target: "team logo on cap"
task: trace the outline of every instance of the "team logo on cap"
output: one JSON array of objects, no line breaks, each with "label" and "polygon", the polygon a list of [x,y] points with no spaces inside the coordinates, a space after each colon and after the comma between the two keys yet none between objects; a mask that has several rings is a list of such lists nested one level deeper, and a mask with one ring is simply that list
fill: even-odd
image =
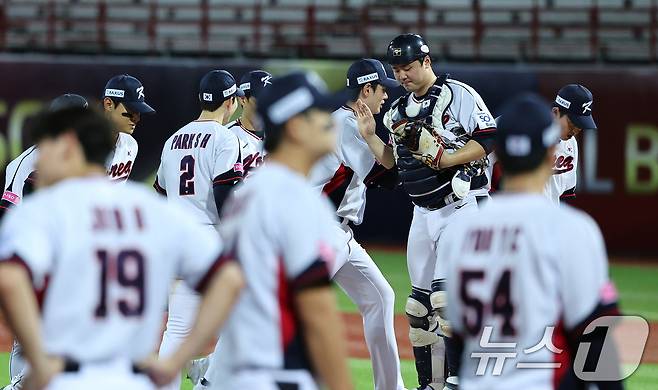
[{"label": "team logo on cap", "polygon": [[238,87],[234,84],[229,88],[227,89],[222,91],[223,95],[225,98],[231,95],[236,92],[237,88]]},{"label": "team logo on cap", "polygon": [[202,99],[205,101],[207,101],[212,102],[213,98],[213,97],[212,93],[203,93]]},{"label": "team logo on cap", "polygon": [[402,56],[402,52],[401,48],[393,48],[392,55],[395,56]]},{"label": "team logo on cap", "polygon": [[593,102],[591,101],[584,103],[582,105],[583,110],[583,114],[586,114],[588,110],[589,111],[591,112],[591,106]]},{"label": "team logo on cap", "polygon": [[240,84],[239,88],[244,92],[244,91],[252,89],[251,88],[251,86],[250,82],[248,82]]},{"label": "team logo on cap", "polygon": [[271,80],[272,76],[268,75],[261,78],[261,82],[263,83],[263,86],[271,85],[272,84],[270,80]]},{"label": "team logo on cap", "polygon": [[143,98],[145,98],[144,92],[144,88],[145,87],[141,86],[136,89],[136,93],[138,94],[138,99]]},{"label": "team logo on cap", "polygon": [[425,53],[426,54],[430,52],[429,47],[425,44],[423,44],[420,48],[421,52]]}]

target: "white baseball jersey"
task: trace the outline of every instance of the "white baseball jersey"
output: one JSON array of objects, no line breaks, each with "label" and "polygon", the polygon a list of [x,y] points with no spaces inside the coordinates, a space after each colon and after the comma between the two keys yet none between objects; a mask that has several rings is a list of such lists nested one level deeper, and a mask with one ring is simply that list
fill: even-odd
[{"label": "white baseball jersey", "polygon": [[138,151],[138,145],[136,140],[131,135],[120,132],[114,150],[111,155],[107,169],[108,174],[111,180],[119,182],[122,182],[127,180],[132,170]]},{"label": "white baseball jersey", "polygon": [[4,210],[13,205],[19,205],[24,196],[32,192],[35,183],[35,172],[36,162],[38,158],[38,150],[35,146],[31,146],[8,164],[6,170],[5,186],[0,207]]},{"label": "white baseball jersey", "polygon": [[344,218],[357,225],[362,222],[365,209],[366,193],[367,188],[364,181],[372,169],[376,161],[366,142],[361,136],[358,129],[356,116],[351,108],[344,106],[334,112],[332,116],[337,128],[337,148],[335,152],[327,156],[318,162],[311,171],[310,178],[311,183],[328,193],[341,186],[347,181],[349,183],[339,204],[336,213],[340,218]]},{"label": "white baseball jersey", "polygon": [[[437,96],[428,94],[418,99],[412,92],[407,99],[407,106],[403,108],[407,118],[414,120],[419,120],[431,116],[430,122],[446,146],[446,152],[451,153],[461,148],[471,139],[488,138],[496,131],[496,122],[480,95],[470,86],[457,80],[447,79]],[[395,122],[405,118],[401,106],[402,98],[394,102],[391,109],[383,116],[383,124],[391,131]],[[486,180],[485,172],[489,162],[484,158],[468,164],[477,168],[476,176],[482,180]],[[471,190],[470,195],[487,195],[489,189],[487,183],[483,183],[482,187]],[[416,197],[424,197],[436,188],[422,188],[423,195],[411,194],[412,200]],[[394,147],[394,153],[397,161],[399,145],[395,145],[394,139],[390,139]]]},{"label": "white baseball jersey", "polygon": [[[19,204],[23,197],[31,193],[34,188],[36,177],[36,163],[38,159],[38,148],[34,145],[27,149],[16,158],[9,163],[6,169],[5,189],[0,207],[4,209],[12,205]],[[118,182],[125,182],[131,173],[138,150],[138,146],[136,140],[130,135],[123,133],[119,133],[115,149],[109,157],[106,165],[108,174],[111,180]]]},{"label": "white baseball jersey", "polygon": [[164,144],[155,184],[156,189],[160,192],[167,195],[169,201],[178,205],[188,212],[199,224],[216,226],[219,222],[218,210],[214,200],[213,185],[219,185],[227,183],[234,183],[241,180],[243,171],[241,160],[240,144],[238,138],[228,129],[216,121],[208,120],[198,120],[189,123],[174,133]]},{"label": "white baseball jersey", "polygon": [[305,288],[329,283],[328,263],[333,261],[334,246],[331,242],[334,220],[329,202],[317,193],[303,176],[276,162],[268,162],[256,171],[242,186],[240,194],[231,197],[223,211],[220,231],[229,255],[237,259],[243,270],[247,286],[240,298],[222,335],[224,342],[221,355],[229,358],[221,359],[225,369],[232,371],[243,369],[311,369],[305,357],[305,342],[299,328],[299,319],[296,313],[294,298],[295,293]]},{"label": "white baseball jersey", "polygon": [[[552,364],[557,361],[570,361],[564,354],[554,354],[549,348],[566,348],[559,341],[594,313],[599,305],[616,301],[614,287],[608,279],[607,257],[603,240],[597,225],[588,215],[569,207],[558,208],[540,194],[503,194],[496,196],[496,201],[486,205],[478,214],[466,216],[447,227],[438,247],[439,257],[447,262],[448,317],[455,331],[464,341],[460,379],[460,389],[553,389],[556,370],[519,368],[516,364]],[[476,353],[515,353],[506,359],[501,376],[492,376],[493,360],[489,361],[486,375],[475,376],[479,362]],[[516,343],[506,348],[486,347],[487,343]],[[549,346],[540,346],[548,327],[555,327],[548,336]]]},{"label": "white baseball jersey", "polygon": [[265,154],[263,137],[245,128],[239,119],[230,123],[226,126],[240,139],[242,160],[244,172],[244,176],[247,177],[253,169],[262,165]]},{"label": "white baseball jersey", "polygon": [[544,192],[547,197],[557,204],[562,199],[575,197],[575,189],[577,182],[578,146],[575,136],[567,140],[561,140],[556,147],[555,156],[555,160],[553,168],[553,175],[546,185]]},{"label": "white baseball jersey", "polygon": [[152,353],[161,335],[162,309],[166,303],[171,281],[176,277],[184,279],[189,285],[201,289],[216,266],[222,248],[218,237],[204,229],[183,212],[167,204],[165,200],[140,185],[129,183],[118,187],[101,175],[67,180],[33,194],[20,207],[10,210],[0,232],[0,259],[22,263],[29,271],[41,302],[44,342],[48,353],[72,358],[81,362],[104,361],[117,358],[140,360]]}]

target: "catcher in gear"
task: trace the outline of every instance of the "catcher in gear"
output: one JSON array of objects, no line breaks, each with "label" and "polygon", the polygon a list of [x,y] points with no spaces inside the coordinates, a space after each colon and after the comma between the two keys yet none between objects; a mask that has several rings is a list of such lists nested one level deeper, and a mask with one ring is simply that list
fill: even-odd
[{"label": "catcher in gear", "polygon": [[386,167],[397,166],[401,184],[415,205],[407,246],[407,262],[413,288],[405,307],[410,326],[409,335],[413,348],[420,389],[456,388],[459,358],[449,336],[449,326],[443,314],[446,300],[444,290],[445,268],[437,254],[443,230],[462,215],[478,212],[478,198],[488,198],[486,168],[488,164],[487,155],[491,150],[496,127],[494,119],[477,92],[464,83],[434,73],[429,47],[421,36],[414,34],[403,34],[392,40],[388,47],[387,61],[393,68],[395,76],[408,93],[393,103],[383,120],[391,135],[391,146],[385,143],[374,134],[364,137],[375,157]]}]

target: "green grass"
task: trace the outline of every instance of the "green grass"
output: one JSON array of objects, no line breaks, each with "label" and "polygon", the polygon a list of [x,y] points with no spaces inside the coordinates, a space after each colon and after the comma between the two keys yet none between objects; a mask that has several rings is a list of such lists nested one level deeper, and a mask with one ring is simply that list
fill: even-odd
[{"label": "green grass", "polygon": [[[658,267],[648,267],[624,265],[611,265],[611,275],[617,286],[620,294],[620,301],[624,312],[630,314],[638,314],[652,321],[658,321]],[[397,313],[404,313],[405,298],[409,292],[410,286],[404,254],[391,252],[373,251],[371,254],[390,283],[396,293],[396,302],[395,307]],[[643,364],[626,382],[626,388],[630,390],[653,390],[658,388],[658,364]],[[355,383],[355,388],[359,390],[373,388],[371,361],[364,359],[350,359],[350,365]],[[412,387],[416,382],[414,366],[412,361],[402,361],[401,365],[403,378],[408,387]],[[9,354],[4,352],[0,356],[0,387],[9,381],[7,370]],[[344,293],[338,287],[338,299],[341,310],[352,312],[357,312],[356,307]],[[192,389],[191,383],[185,379],[182,389],[188,390]]]},{"label": "green grass", "polygon": [[[613,264],[610,268],[611,276],[619,290],[622,309],[626,314],[638,314],[651,321],[658,321],[658,282],[658,267]],[[410,284],[407,271],[405,257],[403,253],[372,251],[371,255],[393,288],[396,294],[396,300],[395,307],[396,313],[404,314],[405,297],[410,293]],[[358,312],[357,308],[351,301],[337,286],[339,307],[343,310],[350,312]]]}]

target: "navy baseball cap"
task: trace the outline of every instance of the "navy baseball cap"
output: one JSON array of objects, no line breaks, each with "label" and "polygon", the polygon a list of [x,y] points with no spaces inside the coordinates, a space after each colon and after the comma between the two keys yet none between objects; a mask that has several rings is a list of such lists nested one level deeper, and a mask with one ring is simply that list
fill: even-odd
[{"label": "navy baseball cap", "polygon": [[128,111],[142,113],[146,114],[155,113],[155,110],[145,102],[145,97],[144,88],[141,82],[136,78],[126,74],[113,76],[107,83],[104,90],[103,98],[110,98],[114,101],[122,103]]},{"label": "navy baseball cap", "polygon": [[65,109],[78,107],[81,108],[88,108],[88,104],[87,100],[83,97],[79,95],[75,94],[64,94],[59,96],[52,100],[49,106],[49,111],[53,112]]},{"label": "navy baseball cap", "polygon": [[539,166],[542,161],[546,156],[547,150],[559,142],[560,128],[552,115],[550,105],[542,98],[535,94],[529,93],[524,93],[513,98],[505,105],[497,122],[497,129],[495,141],[496,154],[503,166],[505,172],[517,173],[532,170]]},{"label": "navy baseball cap", "polygon": [[199,100],[204,102],[213,103],[220,103],[228,99],[233,96],[244,96],[244,94],[237,86],[234,77],[228,72],[224,70],[213,70],[209,72],[201,79],[199,89]]},{"label": "navy baseball cap", "polygon": [[572,123],[577,127],[581,129],[596,129],[597,127],[592,116],[593,95],[587,88],[579,84],[569,84],[560,89],[555,100],[554,106],[562,108],[567,114]]},{"label": "navy baseball cap", "polygon": [[284,76],[273,78],[271,87],[262,90],[258,98],[257,110],[266,131],[277,129],[290,119],[308,109],[313,108],[331,112],[337,109],[347,102],[351,94],[350,90],[344,89],[334,94],[328,92],[326,85],[315,72],[295,72]]},{"label": "navy baseball cap", "polygon": [[249,97],[253,96],[257,97],[261,90],[271,85],[272,84],[271,80],[273,76],[269,73],[265,71],[261,70],[253,70],[242,76],[240,80],[239,88],[244,94],[244,96]]},{"label": "navy baseball cap", "polygon": [[377,82],[388,88],[394,88],[400,86],[400,85],[395,79],[389,78],[382,63],[375,59],[362,59],[353,63],[349,68],[347,72],[347,87],[353,89],[359,88],[369,82]]}]

